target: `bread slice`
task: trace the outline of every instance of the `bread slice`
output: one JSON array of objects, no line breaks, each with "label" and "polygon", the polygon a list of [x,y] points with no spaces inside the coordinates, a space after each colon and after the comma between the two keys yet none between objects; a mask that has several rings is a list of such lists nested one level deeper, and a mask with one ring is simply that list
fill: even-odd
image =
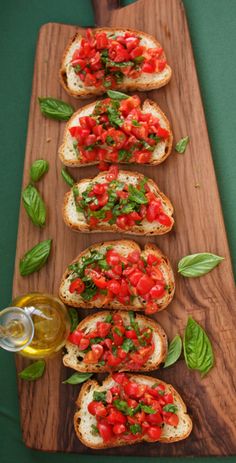
[{"label": "bread slice", "polygon": [[[69,132],[69,128],[80,125],[79,120],[80,117],[91,116],[97,102],[96,101],[81,108],[76,112],[72,116],[66,125],[64,134],[62,144],[59,148],[59,156],[63,164],[70,167],[80,167],[98,164],[99,161],[83,164],[78,157],[73,145],[73,138]],[[165,140],[158,142],[152,154],[150,162],[147,164],[156,165],[161,163],[170,155],[173,142],[173,136],[169,122],[166,116],[158,105],[153,101],[148,99],[144,101],[141,109],[143,113],[150,113],[159,119],[161,127],[169,131],[169,137]],[[128,162],[120,161],[123,164],[131,164]]]},{"label": "bread slice", "polygon": [[[70,63],[74,52],[80,47],[80,43],[82,39],[82,35],[78,31],[72,38],[67,45],[67,46],[63,55],[59,76],[61,84],[67,93],[77,98],[88,98],[96,95],[100,95],[104,93],[104,87],[98,87],[90,86],[85,87],[84,83],[76,73]],[[121,83],[116,85],[116,90],[129,91],[133,91],[137,90],[142,91],[147,91],[157,89],[167,84],[171,77],[172,72],[171,68],[168,64],[163,71],[155,73],[143,73],[136,79],[125,77]],[[138,36],[142,37],[140,44],[148,47],[149,48],[161,48],[160,43],[152,36],[144,32],[131,29],[113,28],[98,28],[93,30],[96,32],[104,32],[108,34],[118,33],[120,35],[124,35],[126,31],[137,34]],[[166,59],[166,58],[163,52],[163,58]]]},{"label": "bread slice", "polygon": [[[89,309],[96,308],[119,309],[123,310],[144,311],[146,306],[146,301],[139,296],[134,297],[132,304],[125,306],[115,299],[110,302],[107,302],[107,297],[104,295],[99,296],[96,300],[84,301],[80,295],[76,293],[71,294],[69,290],[71,279],[73,275],[73,271],[67,268],[63,275],[59,290],[59,298],[66,304],[73,307]],[[162,261],[159,267],[165,279],[168,290],[162,298],[158,300],[159,311],[165,309],[171,301],[173,297],[175,289],[175,282],[173,272],[168,258],[164,256],[158,247],[151,243],[147,243],[141,253],[142,257],[144,257],[151,253],[157,256]],[[131,251],[141,251],[140,246],[135,241],[127,240],[117,240],[115,241],[109,241],[95,244],[81,252],[74,260],[71,264],[79,262],[82,257],[89,256],[91,251],[96,250],[104,254],[108,246],[110,246],[116,251],[126,258]]]},{"label": "bread slice", "polygon": [[[151,179],[147,179],[147,184],[152,192],[154,193],[158,200],[161,200],[163,211],[171,220],[170,226],[162,225],[157,221],[149,222],[146,218],[142,220],[141,225],[134,225],[131,229],[123,230],[115,224],[110,225],[108,222],[102,221],[94,228],[90,227],[83,212],[77,211],[73,192],[73,188],[65,194],[62,212],[63,218],[66,225],[76,231],[87,232],[97,232],[101,231],[114,232],[119,232],[128,234],[143,235],[161,235],[169,232],[172,228],[174,224],[174,220],[172,216],[173,212],[173,207],[170,201],[159,189],[155,182]],[[120,182],[130,185],[137,186],[145,179],[145,176],[137,172],[119,171],[117,179]],[[78,190],[80,197],[89,185],[97,183],[107,183],[106,176],[107,172],[102,172],[92,179],[83,179],[78,183],[74,185]]]},{"label": "bread slice", "polygon": [[[154,352],[149,358],[147,363],[142,366],[139,371],[149,371],[157,369],[162,362],[164,362],[167,354],[168,346],[166,333],[160,325],[154,320],[142,315],[136,314],[135,320],[139,325],[140,329],[147,327],[151,327],[153,330],[153,339],[155,346]],[[67,352],[63,357],[63,361],[64,365],[79,372],[92,372],[96,373],[114,370],[125,371],[129,371],[128,368],[117,366],[116,368],[112,368],[107,365],[92,364],[88,364],[83,361],[85,354],[83,351],[79,350],[78,346],[67,341],[65,345],[65,348]],[[102,311],[87,317],[80,322],[77,329],[83,331],[87,334],[92,331],[95,330],[97,322],[104,322],[111,312],[107,311]],[[119,312],[123,320],[126,325],[130,324],[129,316],[127,312]]]},{"label": "bread slice", "polygon": [[[96,380],[90,380],[82,386],[81,390],[76,402],[78,409],[74,416],[74,426],[77,436],[85,446],[96,449],[108,448],[127,445],[127,441],[121,438],[113,442],[104,443],[100,435],[94,435],[92,432],[92,425],[96,425],[96,418],[88,412],[87,406],[93,399],[93,391],[104,391],[109,389],[117,383],[109,375],[102,384],[101,387]],[[174,398],[174,403],[178,408],[177,414],[179,418],[179,423],[177,427],[164,424],[163,431],[160,439],[160,443],[170,443],[182,440],[188,437],[192,430],[192,421],[190,417],[187,413],[187,408],[181,397],[172,385],[166,383],[156,378],[142,375],[127,375],[129,379],[138,383],[139,384],[145,384],[151,387],[155,384],[164,384],[168,392],[172,393]],[[134,444],[143,441],[151,442],[147,435],[134,441],[129,442],[128,445]],[[154,441],[153,445],[157,445],[158,443]]]}]

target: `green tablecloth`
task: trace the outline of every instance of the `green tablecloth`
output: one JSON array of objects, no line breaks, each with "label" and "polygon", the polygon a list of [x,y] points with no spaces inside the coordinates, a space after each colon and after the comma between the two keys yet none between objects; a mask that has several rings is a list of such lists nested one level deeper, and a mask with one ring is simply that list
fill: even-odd
[{"label": "green tablecloth", "polygon": [[[0,127],[1,134],[0,205],[0,229],[1,233],[0,246],[0,291],[2,309],[10,302],[17,231],[17,227],[29,105],[30,100],[35,48],[39,26],[49,21],[85,25],[93,25],[93,11],[89,0],[2,0],[0,4],[0,45],[1,67],[0,80],[1,94]],[[235,125],[236,115],[236,66],[236,30],[235,26],[236,12],[236,0],[183,0],[186,9],[203,99],[224,215],[233,262],[236,271],[236,244],[234,237],[236,230],[236,216],[234,212],[234,206],[236,194],[236,163],[235,159],[236,133]],[[27,449],[22,442],[19,424],[17,395],[14,362],[13,356],[9,353],[0,352],[0,459],[1,463],[56,462],[86,462],[90,461],[103,462],[104,456],[92,457],[64,454],[47,454]],[[118,463],[118,458],[107,458],[107,462]],[[143,458],[136,458],[140,463],[148,460]],[[131,3],[127,0],[123,4]],[[126,458],[119,458],[119,462]]]}]

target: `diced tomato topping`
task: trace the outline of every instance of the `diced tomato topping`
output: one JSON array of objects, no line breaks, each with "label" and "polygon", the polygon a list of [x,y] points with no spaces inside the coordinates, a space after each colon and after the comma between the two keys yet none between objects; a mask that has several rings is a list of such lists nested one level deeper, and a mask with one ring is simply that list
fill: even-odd
[{"label": "diced tomato topping", "polygon": [[77,278],[71,282],[69,289],[70,293],[72,293],[77,292],[75,293],[80,294],[84,291],[85,287],[84,282],[79,278]]},{"label": "diced tomato topping", "polygon": [[68,341],[76,345],[79,345],[83,335],[83,332],[80,330],[76,330],[72,332],[68,337]]}]

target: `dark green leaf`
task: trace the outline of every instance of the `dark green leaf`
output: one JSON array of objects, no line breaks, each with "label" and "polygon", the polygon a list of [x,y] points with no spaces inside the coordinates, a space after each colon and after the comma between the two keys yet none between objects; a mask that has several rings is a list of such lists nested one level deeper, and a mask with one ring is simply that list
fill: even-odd
[{"label": "dark green leaf", "polygon": [[48,172],[49,168],[49,165],[48,161],[39,159],[35,161],[34,161],[30,169],[30,174],[31,180],[35,182],[39,181],[46,172]]},{"label": "dark green leaf", "polygon": [[67,184],[71,187],[73,187],[73,186],[75,182],[74,180],[68,172],[64,166],[61,171],[61,173],[62,177]]},{"label": "dark green leaf", "polygon": [[121,92],[112,90],[108,90],[107,93],[108,96],[112,99],[121,100],[129,98],[129,95],[125,94]]},{"label": "dark green leaf", "polygon": [[187,366],[191,369],[195,369],[199,371],[203,376],[207,374],[209,370],[213,367],[214,363],[214,355],[211,343],[206,333],[200,325],[193,319],[189,317],[186,328],[185,329],[183,346],[184,348],[184,355]]},{"label": "dark green leaf", "polygon": [[79,322],[78,313],[77,309],[73,308],[69,308],[68,310],[70,319],[71,325],[70,331],[73,332],[76,328],[77,327]]},{"label": "dark green leaf", "polygon": [[40,105],[40,109],[43,115],[49,118],[51,118],[59,120],[65,120],[63,121],[69,120],[73,113],[74,113],[74,109],[71,105],[60,100],[48,97],[44,98],[39,97],[38,100]]},{"label": "dark green leaf", "polygon": [[106,59],[106,66],[109,67],[121,67],[134,66],[134,62],[130,61],[118,62],[113,61],[109,59]]},{"label": "dark green leaf", "polygon": [[107,393],[106,391],[94,391],[93,394],[93,400],[99,402],[101,402],[105,404],[107,403],[106,399]]},{"label": "dark green leaf", "polygon": [[170,343],[168,349],[168,353],[167,357],[165,361],[164,368],[168,367],[174,364],[179,358],[181,354],[182,350],[182,341],[180,336],[178,335],[176,335]]},{"label": "dark green leaf", "polygon": [[139,190],[132,185],[129,185],[128,189],[129,193],[129,201],[133,201],[138,204],[147,204],[148,202],[148,201],[144,193]]},{"label": "dark green leaf", "polygon": [[114,332],[119,336],[122,337],[122,334],[119,328],[117,326],[114,328]]},{"label": "dark green leaf", "polygon": [[105,338],[100,337],[96,336],[98,337],[92,338],[90,340],[90,345],[97,344],[105,340],[103,339]]},{"label": "dark green leaf", "polygon": [[189,141],[189,137],[187,136],[179,140],[175,147],[175,149],[178,153],[182,154],[184,153],[186,148]]},{"label": "dark green leaf", "polygon": [[64,383],[62,384],[69,384],[74,385],[82,383],[90,378],[93,374],[94,373],[81,373],[77,372],[73,374],[66,380],[62,382]]},{"label": "dark green leaf", "polygon": [[128,353],[129,352],[133,350],[136,350],[136,348],[133,341],[131,340],[133,339],[126,338],[123,343],[121,347],[122,349],[123,350]]},{"label": "dark green leaf", "polygon": [[141,404],[141,408],[145,413],[150,414],[155,414],[156,412],[156,410],[155,410],[151,407],[147,405],[143,404]]},{"label": "dark green leaf", "polygon": [[45,369],[45,361],[43,360],[39,360],[31,364],[19,373],[19,377],[24,380],[31,381],[33,381],[41,377],[42,377],[43,374]]},{"label": "dark green leaf", "polygon": [[23,277],[24,276],[28,275],[36,271],[40,270],[47,260],[50,253],[51,245],[52,240],[46,240],[39,243],[31,249],[24,255],[20,261],[19,270],[20,268],[20,273]]},{"label": "dark green leaf", "polygon": [[178,272],[182,275],[186,277],[198,277],[204,275],[209,272],[219,264],[224,258],[214,254],[208,253],[197,253],[199,254],[194,254],[186,256],[181,259],[178,264]]},{"label": "dark green leaf", "polygon": [[142,425],[136,424],[132,424],[131,426],[130,424],[130,429],[131,433],[135,435],[136,434],[140,433],[142,429],[141,426]]},{"label": "dark green leaf", "polygon": [[166,404],[163,408],[164,411],[174,413],[175,413],[175,415],[178,410],[177,406],[173,404],[167,403],[169,404]]},{"label": "dark green leaf", "polygon": [[99,431],[96,425],[92,424],[91,427],[91,431],[92,435],[99,435]]},{"label": "dark green leaf", "polygon": [[123,400],[117,399],[113,401],[113,403],[116,408],[120,411],[126,415],[131,416],[132,414],[132,408],[128,406],[127,402]]},{"label": "dark green leaf", "polygon": [[132,152],[124,149],[120,149],[118,152],[118,161],[122,162],[127,161],[129,161],[132,156]]},{"label": "dark green leaf", "polygon": [[112,322],[113,318],[111,314],[110,314],[105,318],[105,322],[110,323]]},{"label": "dark green leaf", "polygon": [[33,186],[29,184],[23,191],[22,194],[22,198],[25,210],[32,221],[34,225],[41,227],[44,226],[46,219],[46,210],[45,205],[37,189]]}]

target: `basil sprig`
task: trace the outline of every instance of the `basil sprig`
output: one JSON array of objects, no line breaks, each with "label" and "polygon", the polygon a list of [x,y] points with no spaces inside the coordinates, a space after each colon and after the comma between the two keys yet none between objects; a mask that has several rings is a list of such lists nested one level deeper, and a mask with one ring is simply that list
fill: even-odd
[{"label": "basil sprig", "polygon": [[167,403],[169,404],[166,404],[163,408],[164,411],[174,413],[175,413],[175,415],[178,410],[177,406],[171,403]]},{"label": "basil sprig", "polygon": [[164,368],[168,367],[174,364],[179,358],[181,354],[182,350],[182,341],[180,336],[178,335],[176,335],[172,340],[169,345],[167,357],[165,361]]},{"label": "basil sprig", "polygon": [[78,315],[78,311],[74,308],[69,308],[68,310],[71,324],[70,331],[71,332],[72,332],[77,328],[79,321]]},{"label": "basil sprig", "polygon": [[184,348],[184,355],[187,366],[191,369],[197,370],[201,373],[202,377],[206,375],[213,366],[214,364],[214,355],[211,343],[205,331],[193,318],[189,317],[188,320],[187,325],[185,329],[183,346]]},{"label": "basil sprig", "polygon": [[69,384],[74,385],[79,384],[85,381],[90,378],[93,374],[94,373],[81,373],[75,372],[77,373],[72,374],[67,380],[63,381],[63,384]]},{"label": "basil sprig", "polygon": [[33,186],[29,184],[23,191],[22,194],[22,198],[25,209],[28,215],[32,221],[34,225],[41,227],[44,226],[46,219],[46,208],[44,202],[39,193],[37,189]]},{"label": "basil sprig", "polygon": [[199,254],[194,254],[186,256],[181,259],[178,264],[178,272],[182,275],[186,277],[198,277],[204,275],[209,272],[219,264],[224,258],[214,254],[210,253],[197,253]]},{"label": "basil sprig", "polygon": [[74,179],[71,176],[66,169],[67,168],[62,168],[61,173],[62,177],[67,184],[71,187],[73,187],[75,183]]},{"label": "basil sprig", "polygon": [[108,96],[112,99],[121,100],[129,98],[129,95],[125,94],[124,93],[112,90],[108,90],[107,93]]},{"label": "basil sprig", "polygon": [[24,380],[31,381],[33,381],[41,377],[42,377],[43,374],[45,369],[45,361],[43,360],[39,360],[31,364],[19,373],[19,377]]},{"label": "basil sprig", "polygon": [[45,116],[49,118],[66,121],[70,119],[70,118],[74,112],[74,108],[69,104],[61,100],[56,99],[49,97],[39,97],[38,99],[40,107],[41,113]]},{"label": "basil sprig", "polygon": [[32,181],[35,182],[39,181],[46,172],[48,172],[49,166],[49,165],[48,161],[40,159],[39,159],[35,161],[34,161],[30,169],[30,176]]},{"label": "basil sprig", "polygon": [[50,253],[51,245],[52,240],[50,239],[46,240],[39,243],[31,249],[21,258],[19,266],[20,273],[22,276],[26,276],[32,273],[41,269],[41,268],[46,262]]},{"label": "basil sprig", "polygon": [[189,142],[189,137],[187,136],[183,138],[178,141],[175,147],[175,151],[176,151],[181,154],[183,154],[184,153]]}]

